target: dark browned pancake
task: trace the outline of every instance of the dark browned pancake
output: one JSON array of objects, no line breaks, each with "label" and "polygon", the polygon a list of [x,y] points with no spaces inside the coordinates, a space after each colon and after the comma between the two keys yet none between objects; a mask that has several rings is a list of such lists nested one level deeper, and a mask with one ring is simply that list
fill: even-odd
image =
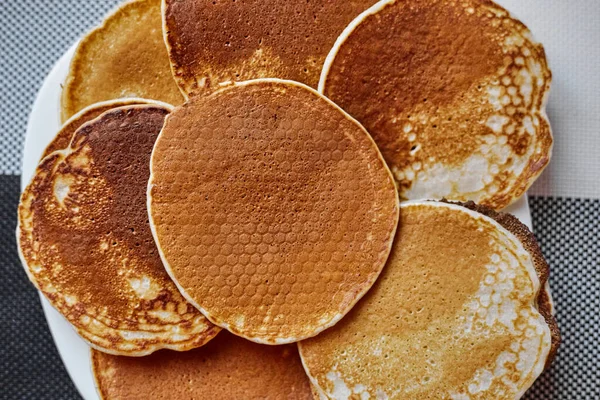
[{"label": "dark browned pancake", "polygon": [[63,122],[85,107],[98,102],[127,97],[149,98],[176,105],[183,102],[183,98],[171,74],[167,51],[163,40],[161,16],[161,0],[128,0],[106,18],[104,22],[85,36],[80,42],[72,59],[69,72],[63,88],[61,114]]},{"label": "dark browned pancake", "polygon": [[496,209],[501,209],[520,197],[548,164],[552,148],[552,135],[545,108],[551,77],[543,47],[533,39],[530,31],[504,9],[488,0],[383,0],[354,20],[339,38],[326,61],[319,86],[320,91],[361,122],[377,142],[398,183],[401,198],[410,200],[447,198],[462,201],[472,200]]},{"label": "dark browned pancake", "polygon": [[170,109],[160,104],[146,104],[112,109],[80,127],[75,133],[68,149],[52,153],[42,160],[31,182],[22,195],[19,210],[18,240],[21,258],[31,280],[50,302],[74,327],[80,335],[94,347],[113,354],[144,355],[161,348],[186,350],[203,345],[219,331],[182,297],[164,269],[148,226],[146,203],[146,190],[149,173],[148,165],[154,142]]},{"label": "dark browned pancake", "polygon": [[385,264],[397,226],[398,200],[393,178],[371,138],[361,126],[338,107],[309,87],[295,82],[272,79],[261,79],[237,84],[208,96],[197,96],[175,110],[168,118],[153,151],[148,194],[150,221],[165,266],[183,294],[214,323],[236,334],[260,343],[275,344],[288,343],[312,336],[338,322],[369,289]]},{"label": "dark browned pancake", "polygon": [[101,400],[115,400],[119,399],[136,400],[160,399],[179,400],[197,399],[228,400],[234,399],[255,400],[271,399],[310,400],[312,396],[308,379],[305,374],[295,345],[267,346],[253,343],[237,337],[226,332],[222,332],[213,340],[201,348],[181,353],[169,351],[160,351],[146,357],[138,358],[115,356],[93,351],[92,356],[92,364]]},{"label": "dark browned pancake", "polygon": [[71,117],[66,121],[50,144],[46,148],[41,158],[42,160],[44,158],[54,151],[67,149],[76,130],[85,123],[94,119],[110,109],[128,105],[141,104],[145,104],[149,102],[148,100],[132,98],[133,99],[120,99],[97,103],[90,105]]},{"label": "dark browned pancake", "polygon": [[218,0],[214,1],[196,0],[165,0],[163,9],[164,31],[174,76],[182,91],[189,96],[216,90],[224,83],[260,78],[278,78],[295,80],[316,88],[325,57],[344,28],[352,19],[373,4],[376,0],[348,0],[342,1],[320,0],[313,1],[297,0]]},{"label": "dark browned pancake", "polygon": [[408,202],[401,205],[401,223],[390,258],[381,276],[371,290],[339,324],[317,336],[299,344],[303,362],[318,392],[326,398],[345,399],[380,398],[391,399],[519,399],[553,358],[560,340],[558,329],[543,295],[549,271],[532,234],[515,218],[472,204],[461,205],[442,202]]}]

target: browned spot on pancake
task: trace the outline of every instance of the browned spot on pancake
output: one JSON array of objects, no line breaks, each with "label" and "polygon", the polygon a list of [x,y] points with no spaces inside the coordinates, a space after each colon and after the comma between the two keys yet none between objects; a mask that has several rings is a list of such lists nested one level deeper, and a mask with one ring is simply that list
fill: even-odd
[{"label": "browned spot on pancake", "polygon": [[110,109],[122,106],[145,103],[140,99],[129,100],[127,99],[122,99],[109,102],[98,103],[90,106],[68,120],[63,126],[52,141],[46,148],[41,158],[42,159],[54,151],[66,149],[69,145],[73,135],[78,128],[85,123],[94,119]]},{"label": "browned spot on pancake", "polygon": [[[409,0],[381,3],[380,9],[362,20],[338,48],[324,81],[324,93],[361,122],[373,136],[397,179],[401,196],[408,199],[449,197],[461,200],[473,199],[497,209],[502,208],[524,193],[548,162],[552,145],[550,128],[543,110],[551,78],[542,46],[534,41],[526,27],[500,7],[487,0],[450,1],[432,0]],[[447,170],[465,170],[464,176],[442,177],[441,166]],[[466,170],[474,155],[488,162],[479,164],[476,171]],[[436,175],[442,182],[434,183]],[[468,180],[478,176],[474,183]]]},{"label": "browned spot on pancake", "polygon": [[99,26],[82,39],[74,55],[62,94],[62,118],[63,122],[85,107],[98,102],[125,97],[136,97],[153,99],[176,105],[182,102],[183,98],[171,74],[167,51],[163,40],[161,16],[161,0],[132,0],[124,3]]},{"label": "browned spot on pancake", "polygon": [[[390,399],[421,398],[433,399],[448,398],[464,399],[458,394],[465,393],[479,399],[511,398],[530,386],[537,375],[520,350],[528,346],[529,336],[545,339],[544,333],[535,331],[540,315],[530,306],[535,295],[530,277],[524,266],[505,268],[514,261],[518,263],[523,260],[512,245],[504,248],[505,233],[499,232],[496,224],[447,206],[423,203],[403,205],[400,226],[388,263],[374,286],[337,326],[299,344],[304,363],[311,377],[317,380],[320,388],[330,394],[343,393],[348,395],[333,398],[362,399],[361,395]],[[513,322],[505,325],[503,306],[510,308],[510,301],[518,305]],[[544,354],[544,344],[530,349],[537,360]],[[502,370],[506,370],[499,379],[485,376]],[[492,285],[489,295],[485,285]],[[489,326],[490,317],[495,322]]]},{"label": "browned spot on pancake", "polygon": [[217,0],[213,1],[195,0],[166,0],[164,19],[166,30],[165,34],[175,78],[183,91],[190,95],[214,91],[223,82],[272,77],[295,80],[316,88],[325,57],[344,28],[355,17],[377,1],[373,0],[357,0],[334,2],[320,0],[316,1],[292,0],[283,1],[271,0]]},{"label": "browned spot on pancake", "polygon": [[201,348],[181,353],[163,350],[146,357],[137,358],[107,355],[96,351],[92,352],[92,364],[101,397],[105,400],[121,399],[136,400],[157,399],[161,398],[176,400],[209,398],[213,400],[248,399],[275,399],[311,400],[310,386],[301,364],[296,346],[292,345],[276,346],[259,345],[234,336],[224,331],[216,338]]},{"label": "browned spot on pancake", "polygon": [[109,111],[76,131],[69,151],[52,153],[41,162],[32,181],[23,194],[19,210],[20,248],[31,279],[50,301],[75,327],[82,336],[94,346],[110,352],[141,355],[165,347],[188,349],[202,345],[219,331],[182,298],[164,269],[150,231],[146,209],[146,190],[149,173],[148,165],[154,142],[169,111],[161,106],[145,105],[120,108]]},{"label": "browned spot on pancake", "polygon": [[174,278],[185,292],[213,322],[237,334],[259,342],[276,343],[295,341],[315,334],[339,320],[375,281],[388,256],[398,217],[397,197],[392,177],[375,145],[364,129],[331,103],[307,87],[289,81],[257,80],[223,90],[208,97],[196,97],[174,111],[168,119],[153,152],[150,197],[150,209],[158,243]]}]

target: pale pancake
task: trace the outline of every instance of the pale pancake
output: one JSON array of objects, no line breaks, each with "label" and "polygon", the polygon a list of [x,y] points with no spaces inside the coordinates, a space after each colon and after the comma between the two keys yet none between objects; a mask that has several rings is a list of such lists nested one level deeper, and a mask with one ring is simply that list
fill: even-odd
[{"label": "pale pancake", "polygon": [[164,31],[174,76],[182,91],[189,96],[210,92],[220,88],[220,84],[259,78],[278,78],[295,80],[316,88],[323,63],[327,54],[342,31],[355,17],[375,3],[375,0],[354,0],[334,2],[326,0],[309,1],[297,0],[239,0],[235,1],[173,0],[163,0]]},{"label": "pale pancake", "polygon": [[546,362],[548,368],[555,357],[561,342],[561,338],[557,322],[555,318],[555,309],[550,290],[549,280],[550,268],[543,255],[540,247],[534,235],[527,226],[522,223],[514,215],[507,213],[497,212],[487,207],[478,205],[473,202],[458,204],[493,219],[516,237],[520,241],[527,252],[531,255],[538,278],[540,282],[540,291],[537,300],[538,309],[540,313],[544,318],[551,331],[552,337],[552,343],[550,353]]},{"label": "pale pancake", "polygon": [[542,45],[536,42],[527,28],[504,9],[488,0],[383,0],[355,19],[342,34],[329,54],[322,73],[319,90],[363,124],[377,142],[397,181],[401,199],[435,199],[472,200],[496,209],[505,207],[523,194],[550,161],[552,146],[552,135],[545,108],[551,77]]},{"label": "pale pancake", "polygon": [[176,105],[183,102],[183,98],[172,76],[167,52],[162,33],[161,10],[161,0],[132,0],[124,3],[104,20],[102,25],[88,33],[80,42],[71,62],[70,69],[63,88],[61,114],[63,122],[82,109],[94,103],[124,97],[137,97],[153,99]]},{"label": "pale pancake", "polygon": [[154,243],[147,219],[146,202],[146,188],[149,175],[148,166],[153,145],[171,108],[159,103],[112,109],[77,129],[69,148],[53,152],[41,161],[32,180],[21,197],[17,235],[21,259],[30,279],[52,304],[93,347],[109,353],[140,356],[162,348],[186,350],[203,345],[220,331],[182,297],[164,269]]},{"label": "pale pancake", "polygon": [[54,138],[46,148],[41,158],[42,159],[55,151],[68,148],[75,131],[83,124],[96,118],[110,109],[129,105],[142,104],[151,104],[156,102],[139,98],[133,98],[129,99],[121,99],[111,100],[93,104],[85,108],[74,115],[66,121]]},{"label": "pale pancake", "polygon": [[[529,233],[516,236],[493,219],[463,206],[438,202],[416,202],[402,204],[400,225],[390,258],[378,281],[358,305],[337,325],[314,338],[301,342],[299,346],[304,365],[313,383],[325,398],[340,399],[501,399],[518,399],[528,389],[543,370],[559,339],[555,321],[538,300],[548,275],[548,267]],[[503,224],[521,231],[524,226],[503,215]]]},{"label": "pale pancake", "polygon": [[135,358],[109,355],[98,352],[92,352],[92,364],[99,394],[102,400],[125,399],[129,400],[166,399],[176,400],[195,399],[228,400],[235,399],[308,400],[312,398],[309,381],[302,367],[296,345],[268,346],[252,343],[223,331],[214,340],[201,348],[182,353],[177,353],[170,351],[160,351],[147,357]]},{"label": "pale pancake", "polygon": [[182,293],[214,323],[250,340],[267,344],[289,343],[314,335],[340,320],[374,283],[387,259],[396,229],[399,209],[393,178],[371,138],[359,124],[331,102],[307,86],[291,81],[261,79],[238,84],[207,97],[199,96],[176,109],[168,118],[153,151],[148,196],[151,225],[166,268]]}]

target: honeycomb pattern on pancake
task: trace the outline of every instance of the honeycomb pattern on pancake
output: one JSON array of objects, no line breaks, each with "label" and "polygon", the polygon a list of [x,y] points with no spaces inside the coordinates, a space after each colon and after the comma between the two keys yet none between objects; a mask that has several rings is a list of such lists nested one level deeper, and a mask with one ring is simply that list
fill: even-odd
[{"label": "honeycomb pattern on pancake", "polygon": [[531,255],[519,240],[494,220],[457,205],[434,202],[403,203],[401,210],[401,226],[386,268],[374,286],[358,305],[336,326],[316,337],[300,343],[300,351],[307,371],[322,393],[333,399],[353,399],[374,398],[397,399],[415,398],[464,400],[520,398],[542,372],[552,347],[552,332],[536,305],[541,287]]},{"label": "honeycomb pattern on pancake", "polygon": [[462,201],[470,200],[497,209],[505,207],[523,194],[549,162],[552,148],[552,133],[545,111],[551,76],[542,45],[536,42],[527,28],[502,8],[487,0],[416,0],[400,1],[390,0],[381,2],[353,22],[356,26],[332,51],[321,77],[320,90],[361,122],[374,137],[395,177],[402,199],[435,199],[446,198]]},{"label": "honeycomb pattern on pancake", "polygon": [[390,250],[398,216],[397,194],[392,177],[376,147],[363,128],[338,108],[309,88],[289,81],[257,80],[219,92],[207,98],[194,98],[169,116],[153,152],[149,190],[149,209],[156,239],[168,270],[183,292],[212,322],[250,340],[270,344],[296,341],[313,335],[337,322],[371,286],[382,269]]},{"label": "honeycomb pattern on pancake", "polygon": [[23,193],[19,207],[19,228],[18,235],[20,254],[26,271],[32,281],[51,303],[93,347],[114,354],[142,356],[161,348],[185,350],[201,346],[220,331],[182,297],[164,269],[148,224],[146,206],[146,189],[149,172],[148,166],[153,145],[169,110],[161,105],[141,105],[112,109],[75,131],[70,148],[52,153],[42,160],[31,182]]}]

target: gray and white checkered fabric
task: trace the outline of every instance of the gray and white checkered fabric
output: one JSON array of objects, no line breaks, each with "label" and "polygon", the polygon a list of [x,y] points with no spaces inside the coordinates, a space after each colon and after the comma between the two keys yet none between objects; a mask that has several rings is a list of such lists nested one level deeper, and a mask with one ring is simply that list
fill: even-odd
[{"label": "gray and white checkered fabric", "polygon": [[22,145],[29,113],[36,94],[44,78],[58,58],[83,34],[100,21],[107,12],[118,4],[119,0],[95,0],[91,1],[71,0],[3,0],[0,4],[0,25],[2,32],[0,36],[0,83],[1,87],[0,102],[2,109],[0,113],[0,174],[20,174],[20,168]]}]

